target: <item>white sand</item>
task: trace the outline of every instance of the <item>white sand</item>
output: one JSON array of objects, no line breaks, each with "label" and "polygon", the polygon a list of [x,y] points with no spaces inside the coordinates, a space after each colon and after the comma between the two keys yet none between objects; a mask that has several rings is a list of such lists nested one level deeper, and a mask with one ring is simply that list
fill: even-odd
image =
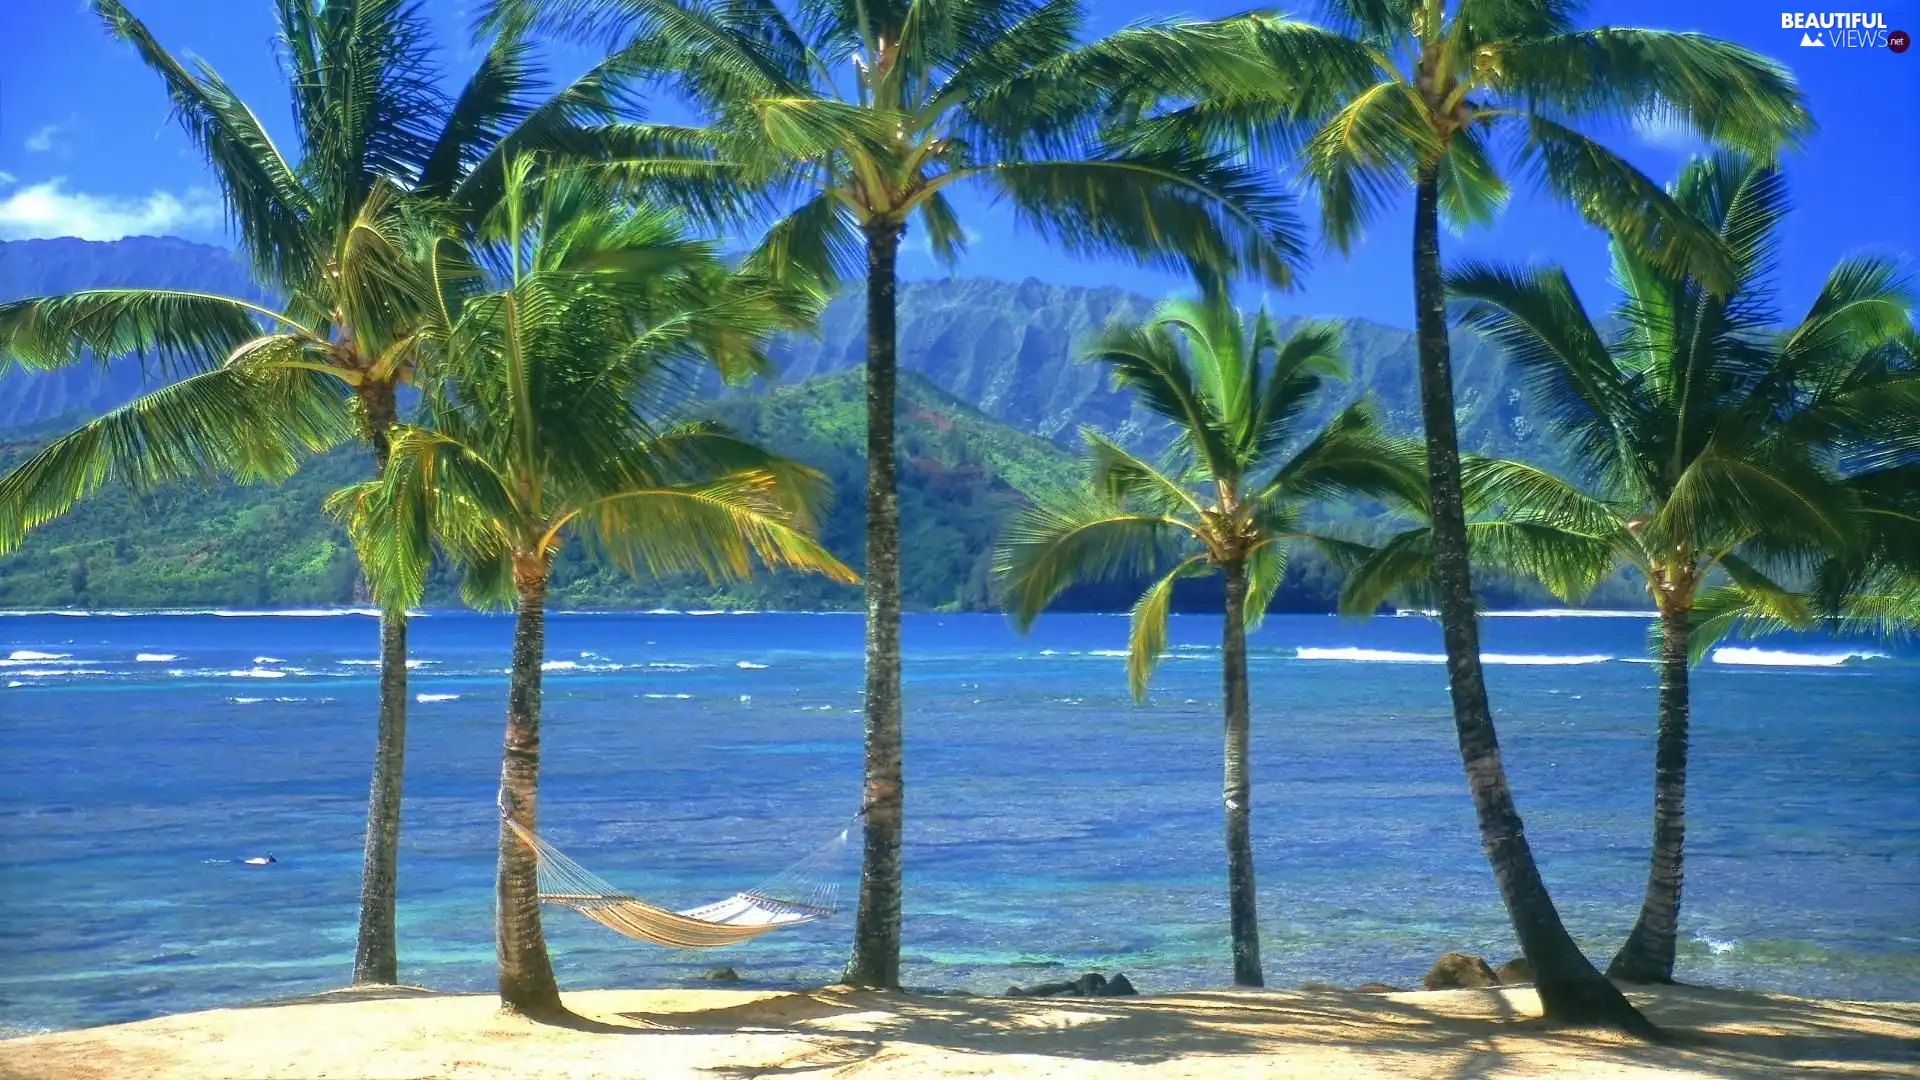
[{"label": "white sand", "polygon": [[0,1042],[0,1077],[39,1080],[181,1080],[353,1078],[472,1080],[479,1078],[784,1078],[789,1077],[1232,1078],[1761,1076],[1798,1078],[1920,1076],[1920,1003],[1845,1003],[1728,991],[1675,988],[1631,995],[1650,1017],[1674,1034],[1673,1045],[1652,1045],[1605,1033],[1546,1029],[1533,1020],[1538,999],[1527,989],[1365,995],[1333,991],[1198,992],[1151,998],[1076,1001],[887,995],[833,989],[791,993],[720,990],[582,992],[565,997],[582,1019],[568,1027],[500,1015],[492,996],[396,992],[390,999],[354,1000],[350,991],[303,1003],[212,1011]]}]

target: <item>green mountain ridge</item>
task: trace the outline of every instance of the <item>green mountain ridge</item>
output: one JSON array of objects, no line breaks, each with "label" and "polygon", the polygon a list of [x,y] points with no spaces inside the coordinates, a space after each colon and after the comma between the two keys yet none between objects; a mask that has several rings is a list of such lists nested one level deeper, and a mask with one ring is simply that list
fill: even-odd
[{"label": "green mountain ridge", "polygon": [[[1157,448],[1166,438],[1164,424],[1109,387],[1098,368],[1073,361],[1081,342],[1111,319],[1144,316],[1156,301],[1124,290],[970,278],[903,281],[898,291],[901,364],[990,417],[1022,431],[1076,447],[1075,430],[1089,424],[1138,447]],[[144,285],[258,296],[242,264],[226,249],[170,238],[141,237],[112,242],[61,240],[0,242],[0,300],[98,287]],[[1455,334],[1454,353],[1462,443],[1470,449],[1555,464],[1553,452],[1526,417],[1524,386],[1491,346],[1469,333]],[[84,365],[52,373],[0,373],[0,432],[20,431],[97,414],[155,385],[139,365]],[[1412,332],[1360,319],[1341,318],[1352,376],[1345,394],[1322,403],[1314,416],[1325,416],[1363,393],[1372,393],[1387,426],[1411,433],[1419,428]],[[785,337],[770,349],[782,386],[862,366],[865,348],[864,293],[856,287],[826,307],[815,333]],[[1303,321],[1293,315],[1281,320],[1283,331]]]},{"label": "green mountain ridge", "polygon": [[[898,291],[901,363],[993,418],[1021,430],[1078,446],[1073,436],[1080,426],[1094,426],[1132,445],[1157,449],[1168,437],[1165,423],[1110,387],[1098,366],[1074,362],[1084,340],[1114,318],[1136,319],[1149,313],[1157,301],[1118,289],[1052,285],[1030,279],[1018,284],[982,278],[950,278],[902,282]],[[1456,332],[1453,347],[1462,444],[1480,452],[1552,463],[1555,453],[1526,416],[1527,394],[1520,378],[1491,345],[1471,333]],[[1330,396],[1308,415],[1309,422],[1325,418],[1364,394],[1372,394],[1384,425],[1405,433],[1419,430],[1415,340],[1411,332],[1356,318],[1331,318],[1343,332],[1350,377],[1343,393]],[[817,334],[790,338],[776,345],[773,356],[787,382],[860,366],[865,354],[864,293],[857,289],[835,299],[822,314]],[[1278,320],[1282,334],[1290,332],[1308,319],[1291,315]]]},{"label": "green mountain ridge", "polygon": [[[913,610],[991,608],[991,548],[1005,516],[1034,493],[1076,481],[1080,474],[1077,427],[1090,424],[1150,450],[1165,442],[1165,426],[1107,387],[1097,368],[1072,361],[1080,341],[1111,318],[1144,314],[1153,303],[1122,290],[954,278],[901,284],[901,476],[904,602]],[[368,598],[342,531],[319,512],[326,494],[366,474],[364,453],[343,447],[280,487],[190,486],[140,494],[103,490],[0,562],[0,608],[294,607],[362,604]],[[782,377],[749,390],[723,393],[698,407],[736,431],[822,470],[837,496],[820,523],[823,542],[850,565],[861,566],[864,475],[863,297],[856,291],[830,304],[815,334],[788,338],[772,350]],[[136,284],[249,293],[244,267],[223,249],[167,238],[137,238],[108,244],[73,240],[0,243],[0,297]],[[556,605],[579,608],[718,607],[801,610],[858,609],[859,589],[795,575],[766,575],[719,588],[701,580],[631,581],[573,547],[561,554],[552,591]],[[81,365],[57,372],[0,374],[0,465],[14,461],[77,420],[114,406],[154,384],[138,365]],[[1470,448],[1557,464],[1525,418],[1523,390],[1484,342],[1465,336],[1457,348],[1463,440]],[[1362,320],[1343,320],[1353,381],[1313,411],[1322,416],[1370,390],[1390,428],[1417,431],[1412,335]],[[1275,606],[1294,610],[1330,610],[1339,575],[1322,560],[1297,556]],[[1131,606],[1133,582],[1079,588],[1062,598],[1062,606],[1117,611]],[[1320,523],[1356,536],[1371,534],[1379,507],[1333,505]],[[1182,609],[1213,608],[1217,587],[1198,581],[1177,597]],[[458,604],[455,582],[442,573],[428,592],[429,605]],[[1542,595],[1495,588],[1490,602],[1541,602]],[[1615,591],[1613,602],[1637,603],[1637,591]]]}]

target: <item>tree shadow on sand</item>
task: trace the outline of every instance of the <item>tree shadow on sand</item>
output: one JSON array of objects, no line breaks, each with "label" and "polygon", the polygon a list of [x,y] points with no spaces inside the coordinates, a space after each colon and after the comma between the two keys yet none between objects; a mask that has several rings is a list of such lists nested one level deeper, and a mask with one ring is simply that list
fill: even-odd
[{"label": "tree shadow on sand", "polygon": [[653,1036],[767,1034],[796,1037],[803,1048],[774,1063],[710,1068],[717,1077],[739,1078],[821,1075],[884,1056],[894,1047],[920,1046],[962,1055],[1007,1054],[1150,1065],[1188,1058],[1324,1054],[1332,1047],[1353,1051],[1356,1071],[1404,1071],[1419,1075],[1479,1077],[1511,1068],[1534,1073],[1560,1060],[1582,1058],[1711,1076],[1845,1077],[1894,1072],[1920,1075],[1920,1017],[1911,1006],[1819,1002],[1734,991],[1675,987],[1631,996],[1671,1037],[1657,1045],[1608,1032],[1555,1027],[1539,1022],[1531,993],[1470,990],[1423,997],[1335,992],[1200,992],[1159,999],[1015,999],[870,993],[836,989],[778,994],[710,1009],[611,1013],[603,1019],[583,1018],[588,1030]]}]

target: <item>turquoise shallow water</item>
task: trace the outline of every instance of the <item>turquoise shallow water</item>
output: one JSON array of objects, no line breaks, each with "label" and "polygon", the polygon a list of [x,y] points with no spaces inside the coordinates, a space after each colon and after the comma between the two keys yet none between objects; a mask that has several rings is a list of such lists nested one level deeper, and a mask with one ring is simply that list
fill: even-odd
[{"label": "turquoise shallow water", "polygon": [[[374,621],[364,616],[28,616],[0,617],[0,1026],[12,1031],[76,1026],[328,989],[348,977],[372,725]],[[1144,708],[1124,696],[1124,617],[1049,617],[1025,640],[994,616],[909,616],[906,982],[990,992],[1087,968],[1123,969],[1147,991],[1223,984],[1230,980],[1220,831],[1217,619],[1175,618],[1174,651]],[[717,898],[781,868],[836,832],[859,801],[860,619],[842,615],[557,615],[550,620],[542,831],[591,869],[633,891],[679,907]],[[1682,979],[1854,999],[1920,997],[1920,654],[1908,648],[1789,639],[1736,647],[1697,672]],[[1454,748],[1436,627],[1424,618],[1273,617],[1253,639],[1255,820],[1264,957],[1269,984],[1415,982],[1437,953],[1461,947],[1501,960],[1516,951],[1479,847]],[[1644,881],[1654,691],[1641,618],[1488,618],[1484,631],[1506,759],[1536,852],[1571,929],[1601,962],[1629,928]],[[491,980],[491,845],[509,620],[451,612],[418,619],[401,874],[402,978],[441,988],[485,989]],[[547,921],[563,987],[682,984],[720,962],[770,986],[830,981],[844,958],[850,915],[713,953],[654,950],[555,910]],[[270,850],[279,863],[259,870],[229,860]]]}]

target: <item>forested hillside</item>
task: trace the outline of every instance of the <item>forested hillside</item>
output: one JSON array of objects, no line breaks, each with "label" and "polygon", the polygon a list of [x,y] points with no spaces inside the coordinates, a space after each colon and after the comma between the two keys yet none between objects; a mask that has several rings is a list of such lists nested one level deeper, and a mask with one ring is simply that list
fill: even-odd
[{"label": "forested hillside", "polygon": [[[0,608],[250,607],[336,605],[366,602],[343,532],[318,510],[327,493],[362,476],[367,460],[357,449],[343,449],[316,461],[284,486],[183,487],[140,496],[110,488],[62,519],[37,530],[20,551],[0,562]],[[1001,425],[911,373],[901,381],[903,404],[900,442],[905,602],[914,609],[985,609],[991,606],[991,545],[1002,521],[1029,494],[1075,481],[1078,458],[1054,443]],[[860,566],[863,529],[863,385],[858,372],[845,372],[762,394],[728,396],[703,410],[730,428],[813,465],[829,477],[838,496],[821,521],[823,541],[841,558]],[[564,607],[728,607],[819,610],[858,608],[861,592],[808,575],[769,575],[719,588],[699,579],[640,583],[597,565],[577,545],[565,550],[556,567],[553,601]],[[1324,562],[1300,559],[1278,604],[1293,609],[1325,610],[1337,582]],[[1124,584],[1068,596],[1068,605],[1110,609],[1130,602]],[[430,604],[458,604],[455,580],[442,571],[428,594]],[[28,440],[5,449],[9,462],[35,444]]]},{"label": "forested hillside", "polygon": [[[1110,318],[1145,313],[1153,302],[1119,290],[958,279],[903,283],[901,290],[902,391],[901,474],[905,603],[915,609],[991,607],[991,546],[1003,518],[1029,494],[1078,476],[1078,426],[1088,423],[1150,448],[1164,440],[1163,430],[1106,387],[1099,370],[1072,361],[1079,341]],[[108,490],[31,536],[22,550],[0,561],[0,607],[244,607],[348,604],[366,600],[343,533],[318,511],[327,493],[365,473],[364,454],[343,448],[279,488],[222,485],[146,493]],[[865,351],[859,295],[831,304],[816,335],[785,340],[774,350],[782,375],[770,385],[718,397],[699,408],[735,430],[824,471],[838,496],[821,527],[829,548],[855,566],[861,563],[864,416],[858,361]],[[0,298],[99,286],[146,284],[251,295],[244,269],[227,251],[169,238],[141,238],[106,244],[70,240],[0,243]],[[579,607],[709,607],[822,609],[858,607],[859,591],[808,577],[778,576],[717,589],[703,581],[635,582],[594,566],[577,547],[564,553],[553,581],[556,604]],[[53,373],[10,372],[0,377],[0,460],[13,461],[71,422],[124,401],[152,383],[136,364],[109,369],[91,364]],[[1483,343],[1464,335],[1457,349],[1463,438],[1470,448],[1550,462],[1553,456],[1524,418],[1523,391]],[[1410,334],[1351,319],[1344,323],[1354,381],[1316,411],[1329,411],[1362,392],[1372,392],[1391,427],[1417,430]],[[1298,557],[1276,604],[1291,610],[1327,610],[1338,576],[1317,557]],[[1074,591],[1063,604],[1112,610],[1131,604],[1131,582]],[[1378,506],[1329,507],[1327,525],[1359,537],[1374,532]],[[1179,597],[1181,607],[1214,605],[1205,581]],[[453,581],[436,578],[429,602],[458,603]],[[1490,582],[1490,601],[1540,601],[1539,594],[1513,595]],[[1629,586],[1605,595],[1613,603],[1637,602]]]},{"label": "forested hillside", "polygon": [[[902,364],[992,418],[1020,430],[1071,445],[1076,428],[1088,423],[1135,443],[1155,444],[1161,436],[1156,423],[1107,386],[1098,369],[1072,361],[1080,341],[1111,318],[1141,316],[1156,302],[1123,290],[961,278],[902,282],[899,292]],[[226,250],[170,238],[136,238],[110,243],[69,240],[0,242],[0,300],[81,288],[144,284],[254,296],[242,265]],[[1463,445],[1486,452],[1546,461],[1554,455],[1524,415],[1525,396],[1517,378],[1485,342],[1462,332],[1455,337],[1455,362]],[[92,365],[31,377],[16,373],[0,378],[0,431],[38,424],[65,414],[95,412],[137,394],[144,380],[137,366],[110,371]],[[1364,392],[1374,394],[1390,427],[1417,431],[1412,333],[1362,320],[1342,320],[1352,377],[1346,394],[1324,403],[1323,415]],[[856,291],[837,299],[823,314],[818,333],[783,340],[772,351],[783,386],[859,366],[864,355],[864,296]]]}]

